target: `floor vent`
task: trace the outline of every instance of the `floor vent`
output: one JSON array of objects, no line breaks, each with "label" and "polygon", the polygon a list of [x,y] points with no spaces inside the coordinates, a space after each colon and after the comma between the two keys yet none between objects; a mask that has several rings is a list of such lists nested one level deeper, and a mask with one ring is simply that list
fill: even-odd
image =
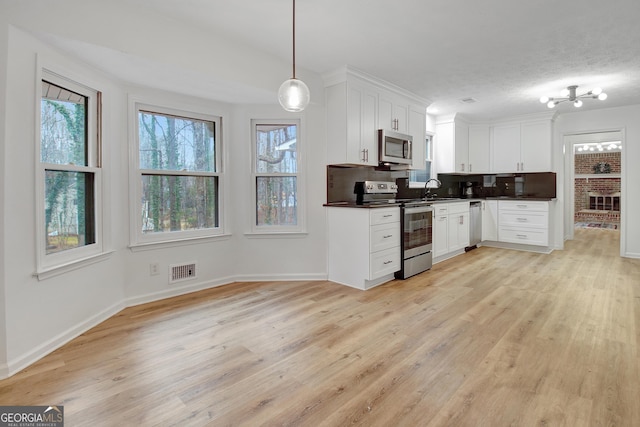
[{"label": "floor vent", "polygon": [[196,277],[196,262],[189,263],[176,265],[170,265],[170,272],[169,283],[173,283],[177,282],[191,279]]}]

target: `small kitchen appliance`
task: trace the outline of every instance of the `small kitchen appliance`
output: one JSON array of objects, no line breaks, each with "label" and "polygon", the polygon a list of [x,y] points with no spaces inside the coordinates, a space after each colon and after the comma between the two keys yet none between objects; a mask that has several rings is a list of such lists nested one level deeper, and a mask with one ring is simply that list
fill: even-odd
[{"label": "small kitchen appliance", "polygon": [[382,129],[378,129],[379,155],[379,164],[384,165],[396,164],[403,165],[412,165],[412,136],[399,133],[399,132]]}]

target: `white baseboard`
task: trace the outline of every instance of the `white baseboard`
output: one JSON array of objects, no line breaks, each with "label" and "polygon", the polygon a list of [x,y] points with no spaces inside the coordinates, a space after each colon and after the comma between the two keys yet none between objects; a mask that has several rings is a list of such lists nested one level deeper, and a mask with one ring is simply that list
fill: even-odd
[{"label": "white baseboard", "polygon": [[113,316],[125,308],[212,288],[237,282],[258,281],[306,281],[327,280],[327,274],[287,274],[285,275],[254,275],[232,276],[215,280],[182,285],[171,285],[168,289],[143,295],[127,298],[111,306],[33,349],[5,364],[0,364],[0,379],[7,378],[31,365],[75,338]]},{"label": "white baseboard", "polygon": [[6,378],[22,370],[46,356],[82,334],[118,313],[125,307],[124,303],[121,301],[92,316],[84,321],[43,343],[17,358],[11,360],[6,364],[6,368],[0,368],[1,378]]},{"label": "white baseboard", "polygon": [[126,298],[125,303],[127,307],[139,305],[164,299],[187,294],[224,285],[230,284],[236,281],[235,277],[228,277],[211,281],[199,282],[191,284],[173,285],[169,285],[169,288],[160,291],[132,297]]}]

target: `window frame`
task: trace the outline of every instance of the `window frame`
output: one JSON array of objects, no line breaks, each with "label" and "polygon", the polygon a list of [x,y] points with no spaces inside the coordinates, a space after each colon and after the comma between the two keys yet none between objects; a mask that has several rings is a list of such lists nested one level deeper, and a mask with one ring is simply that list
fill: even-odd
[{"label": "window frame", "polygon": [[[425,145],[426,143],[425,151],[426,157],[424,161],[430,161],[429,176],[431,178],[435,178],[433,175],[434,164],[433,157],[433,149],[434,133],[430,132],[426,132],[425,137]],[[413,171],[409,171],[408,178],[409,176],[409,188],[424,188],[426,184],[426,181],[412,181],[411,179]],[[427,144],[427,139],[429,140],[429,143]]]},{"label": "window frame", "polygon": [[[251,192],[252,198],[250,204],[252,210],[251,219],[251,234],[256,235],[283,235],[306,234],[306,216],[305,177],[303,148],[304,146],[303,119],[299,117],[294,117],[286,119],[250,119],[251,139]],[[296,134],[296,173],[257,173],[257,151],[256,128],[259,125],[294,125],[297,127]],[[260,177],[288,177],[291,176],[296,177],[296,197],[297,201],[296,212],[296,225],[258,225],[257,210],[257,179]]]},{"label": "window frame", "polygon": [[[40,280],[78,267],[87,263],[95,262],[97,257],[105,255],[104,230],[104,205],[102,151],[102,92],[95,88],[95,85],[67,70],[55,71],[49,66],[44,66],[38,61],[38,71],[36,77],[35,127],[36,213],[36,275]],[[47,253],[46,247],[47,243],[45,218],[46,170],[65,172],[89,173],[93,175],[93,216],[94,242],[83,246],[52,253]],[[87,98],[86,119],[86,140],[85,145],[87,160],[86,165],[47,163],[41,161],[42,116],[42,84],[43,80],[79,94]]]},{"label": "window frame", "polygon": [[[167,106],[168,102],[150,102],[130,96],[130,138],[130,174],[131,178],[130,193],[130,248],[133,250],[151,245],[167,245],[171,246],[195,239],[205,239],[225,236],[224,229],[224,203],[223,198],[224,190],[222,125],[223,117],[196,107],[183,105]],[[142,208],[139,202],[142,198],[142,177],[145,173],[161,176],[212,176],[217,178],[217,209],[218,223],[217,227],[194,230],[168,231],[146,234],[142,232]],[[185,171],[179,171],[144,169],[140,169],[139,116],[140,111],[189,119],[215,122],[214,140],[215,160],[215,172]]]}]

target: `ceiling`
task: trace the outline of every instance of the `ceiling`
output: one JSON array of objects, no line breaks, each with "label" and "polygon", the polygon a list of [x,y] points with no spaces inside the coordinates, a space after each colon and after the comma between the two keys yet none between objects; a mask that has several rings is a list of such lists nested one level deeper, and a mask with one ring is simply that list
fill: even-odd
[{"label": "ceiling", "polygon": [[[348,65],[393,83],[432,101],[430,112],[441,114],[460,113],[472,120],[490,120],[503,117],[549,111],[538,99],[543,95],[559,96],[559,91],[570,85],[578,85],[578,94],[601,86],[609,96],[606,101],[585,100],[582,110],[640,104],[640,2],[636,0],[531,0],[527,1],[499,0],[472,1],[468,0],[297,0],[296,59],[298,69],[314,71],[321,74]],[[233,39],[239,43],[257,48],[284,61],[291,61],[291,0],[125,0],[142,8],[152,8],[203,32]],[[576,111],[569,102],[556,107],[560,113]],[[463,103],[464,98],[474,98],[475,103]]]}]

